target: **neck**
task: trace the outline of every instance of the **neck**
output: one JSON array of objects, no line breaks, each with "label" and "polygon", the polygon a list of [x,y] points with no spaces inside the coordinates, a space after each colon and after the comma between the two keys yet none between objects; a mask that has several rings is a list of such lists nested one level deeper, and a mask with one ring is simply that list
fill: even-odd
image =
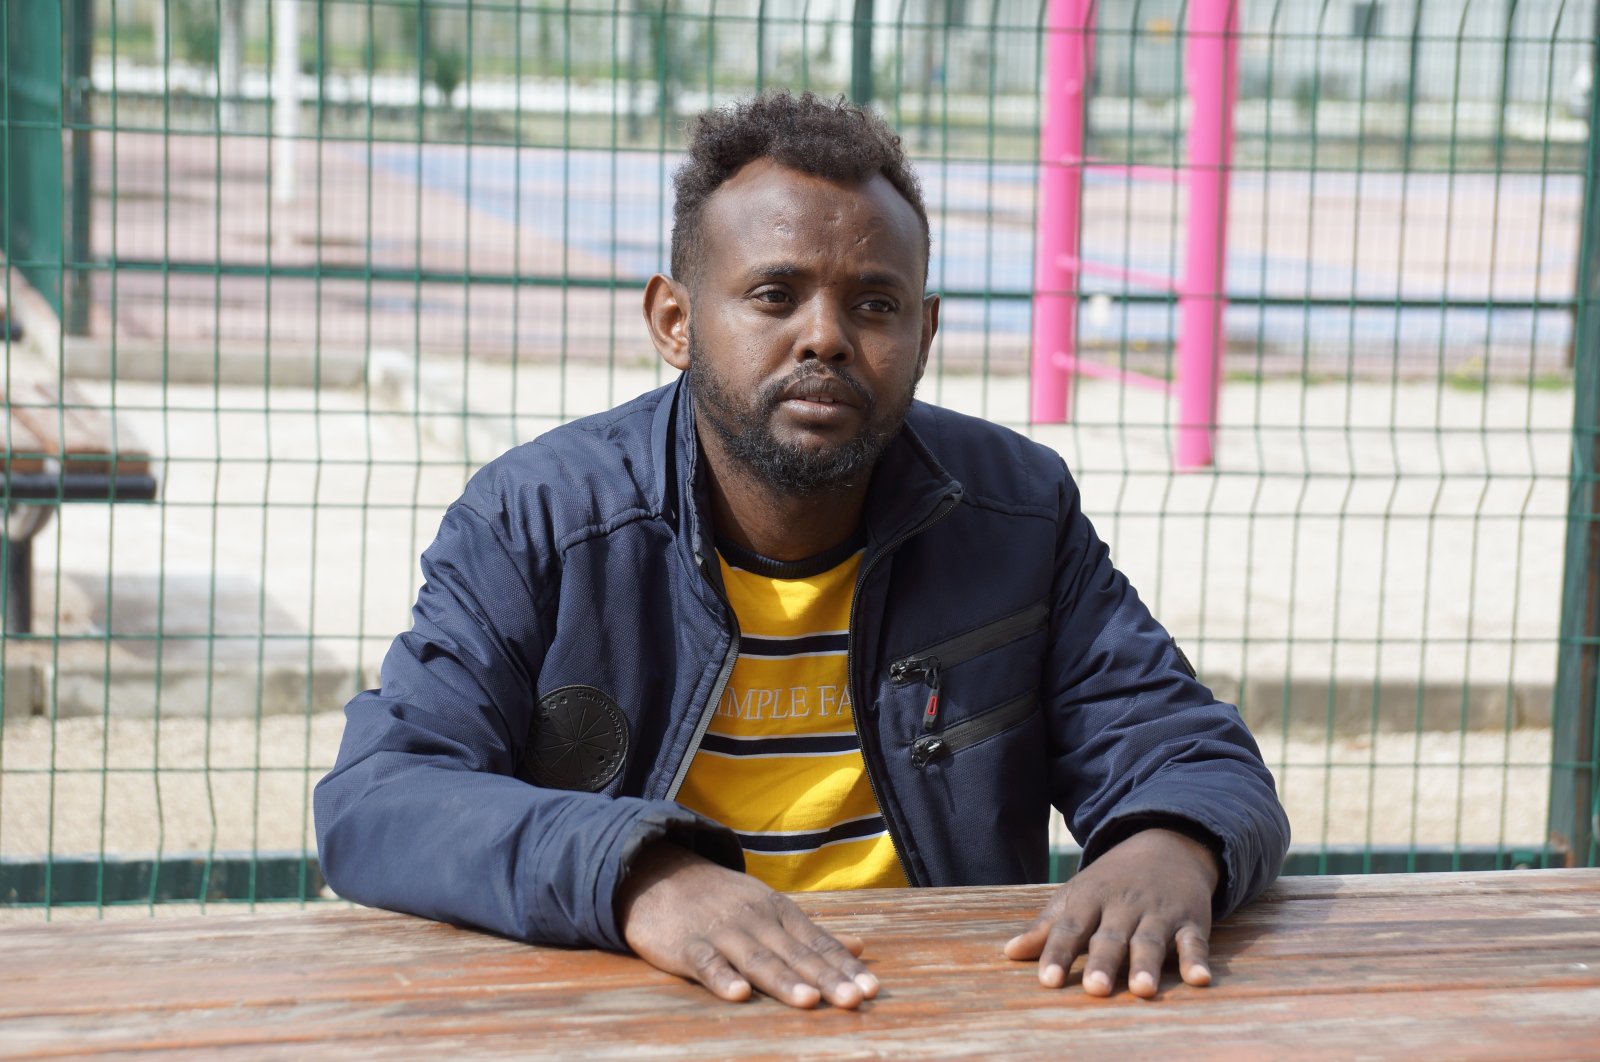
[{"label": "neck", "polygon": [[739,547],[773,560],[793,561],[806,559],[831,550],[852,537],[861,523],[870,476],[863,476],[858,482],[837,490],[800,495],[776,491],[756,478],[722,452],[714,433],[706,432],[700,438],[708,476],[713,519],[718,533]]}]

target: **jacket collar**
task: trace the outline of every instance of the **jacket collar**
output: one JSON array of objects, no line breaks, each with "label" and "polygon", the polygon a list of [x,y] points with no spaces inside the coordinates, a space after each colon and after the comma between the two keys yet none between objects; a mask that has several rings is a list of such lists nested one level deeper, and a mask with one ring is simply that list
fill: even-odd
[{"label": "jacket collar", "polygon": [[[864,511],[869,555],[921,526],[949,498],[959,499],[963,488],[944,468],[910,424],[911,417],[885,449],[872,478]],[[679,538],[699,559],[707,554],[714,540],[705,479],[698,474],[702,458],[694,421],[694,409],[683,376],[666,388],[652,424],[652,449],[655,456],[658,511],[679,528]],[[913,412],[923,404],[913,403]]]}]

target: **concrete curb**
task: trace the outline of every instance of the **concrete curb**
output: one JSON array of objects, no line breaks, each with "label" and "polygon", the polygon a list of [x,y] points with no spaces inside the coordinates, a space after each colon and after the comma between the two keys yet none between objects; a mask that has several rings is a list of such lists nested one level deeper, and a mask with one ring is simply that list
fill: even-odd
[{"label": "concrete curb", "polygon": [[157,342],[121,342],[113,349],[101,340],[67,336],[63,349],[65,375],[70,377],[180,383],[309,388],[355,388],[361,385],[366,369],[364,352],[324,347],[319,355],[315,350],[292,348],[222,348],[171,346]]},{"label": "concrete curb", "polygon": [[[264,715],[293,714],[337,710],[355,693],[379,684],[378,664],[361,667],[337,660],[317,660],[309,672],[301,661],[227,662],[212,666],[197,660],[147,661],[113,657],[108,678],[103,645],[77,642],[70,652],[51,653],[48,641],[9,649],[4,676],[4,717],[13,721],[29,716],[80,717],[149,717],[158,709],[163,717],[237,718]],[[1237,675],[1202,675],[1220,700],[1240,705],[1246,723],[1255,732],[1327,732],[1341,736],[1422,731],[1496,731],[1550,726],[1554,687],[1525,685],[1508,690],[1505,683],[1446,684],[1353,678],[1335,681],[1259,676],[1240,681]]]},{"label": "concrete curb", "polygon": [[525,440],[517,436],[506,419],[461,416],[465,407],[458,366],[447,367],[419,360],[395,350],[374,350],[366,366],[366,376],[375,404],[381,404],[392,410],[412,415],[424,440],[441,452],[464,455],[477,463],[484,463]]},{"label": "concrete curb", "polygon": [[1417,731],[1493,731],[1551,725],[1554,685],[1523,684],[1509,689],[1505,682],[1468,684],[1361,678],[1335,679],[1288,679],[1281,674],[1269,676],[1201,675],[1220,700],[1239,705],[1247,725],[1255,732],[1323,730],[1339,735],[1356,735],[1371,732],[1399,733]]},{"label": "concrete curb", "polygon": [[260,664],[232,661],[211,664],[175,650],[173,660],[135,659],[114,645],[108,662],[104,643],[74,642],[53,650],[49,641],[8,645],[1,708],[7,723],[41,715],[60,719],[109,716],[115,718],[251,718],[257,715],[297,715],[338,710],[358,691],[378,684],[377,664],[361,668],[340,660],[317,659],[308,671],[302,650],[297,661],[265,659]]}]

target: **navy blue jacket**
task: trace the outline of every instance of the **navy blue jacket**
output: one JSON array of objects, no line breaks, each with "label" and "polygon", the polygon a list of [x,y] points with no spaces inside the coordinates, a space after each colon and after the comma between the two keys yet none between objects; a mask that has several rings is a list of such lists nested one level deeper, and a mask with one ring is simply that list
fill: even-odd
[{"label": "navy blue jacket", "polygon": [[[743,861],[734,835],[673,801],[738,654],[738,628],[720,588],[690,401],[678,382],[516,448],[477,472],[424,555],[413,629],[397,637],[382,666],[382,686],[352,699],[337,764],[314,793],[321,868],[342,897],[538,942],[623,948],[612,899],[634,853],[663,835],[737,869]],[[917,402],[874,473],[865,514],[866,549],[851,611],[848,675],[863,758],[909,881],[930,887],[1046,881],[1050,806],[1061,809],[1088,862],[1131,832],[1156,823],[1182,828],[1212,844],[1224,869],[1215,909],[1223,916],[1272,881],[1287,849],[1288,827],[1267,768],[1234,706],[1218,704],[1112,562],[1081,508],[1076,484],[1055,452],[996,425]],[[615,733],[601,736],[595,792],[533,784],[538,703],[577,686],[610,705]],[[930,729],[922,717],[936,683],[940,716]]]}]

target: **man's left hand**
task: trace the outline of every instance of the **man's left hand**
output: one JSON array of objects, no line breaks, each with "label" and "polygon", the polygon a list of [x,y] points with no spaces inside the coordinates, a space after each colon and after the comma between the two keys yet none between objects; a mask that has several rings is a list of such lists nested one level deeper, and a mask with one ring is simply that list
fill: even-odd
[{"label": "man's left hand", "polygon": [[1062,988],[1077,956],[1087,955],[1081,983],[1088,995],[1109,996],[1124,965],[1128,970],[1128,988],[1135,996],[1154,997],[1169,948],[1175,943],[1180,975],[1187,984],[1201,986],[1210,984],[1209,955],[1212,897],[1220,876],[1215,857],[1205,845],[1183,834],[1159,828],[1137,832],[1110,850],[1058,889],[1039,918],[1026,931],[1006,943],[1004,953],[1013,960],[1039,959],[1039,981],[1047,987]]}]

